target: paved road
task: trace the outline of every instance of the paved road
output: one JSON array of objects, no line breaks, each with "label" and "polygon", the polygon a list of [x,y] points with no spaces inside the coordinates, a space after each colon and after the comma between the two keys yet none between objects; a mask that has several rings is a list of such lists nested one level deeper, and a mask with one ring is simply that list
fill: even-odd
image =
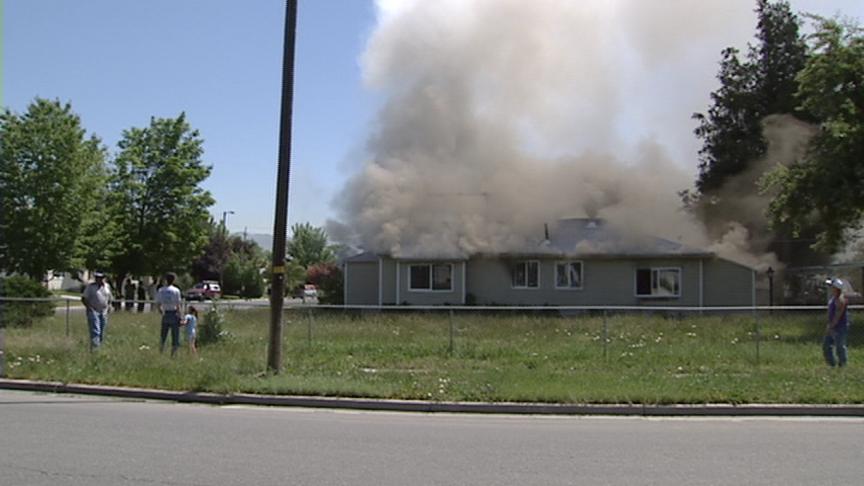
[{"label": "paved road", "polygon": [[0,483],[4,485],[300,485],[506,485],[651,484],[663,485],[860,484],[864,468],[864,419],[688,419],[542,417],[344,412],[295,409],[208,406],[38,394],[0,390]]},{"label": "paved road", "polygon": [[[224,300],[219,303],[224,307],[230,307],[237,310],[264,309],[269,309],[269,300],[265,299],[253,299],[249,300]],[[290,306],[302,306],[300,305],[315,306],[318,300],[310,299],[304,301],[298,298],[286,298],[283,305]],[[82,312],[84,308],[80,301],[81,300],[69,299],[69,311],[78,313]],[[212,301],[190,301],[185,303],[196,306],[200,311],[206,311],[212,305]],[[65,314],[67,310],[66,305],[62,302],[58,302],[55,307],[55,314]],[[150,304],[145,307],[145,311],[150,312]],[[133,307],[133,310],[137,307]]]}]

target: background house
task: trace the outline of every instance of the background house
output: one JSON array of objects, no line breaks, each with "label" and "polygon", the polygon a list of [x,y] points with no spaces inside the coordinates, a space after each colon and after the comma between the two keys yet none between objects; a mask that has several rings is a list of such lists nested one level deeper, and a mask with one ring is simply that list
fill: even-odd
[{"label": "background house", "polygon": [[576,306],[746,306],[755,304],[755,270],[712,253],[654,236],[626,234],[597,219],[569,219],[560,221],[554,231],[533,248],[501,254],[478,254],[463,258],[400,258],[389,255],[362,253],[343,261],[345,302],[349,305],[457,305]]}]

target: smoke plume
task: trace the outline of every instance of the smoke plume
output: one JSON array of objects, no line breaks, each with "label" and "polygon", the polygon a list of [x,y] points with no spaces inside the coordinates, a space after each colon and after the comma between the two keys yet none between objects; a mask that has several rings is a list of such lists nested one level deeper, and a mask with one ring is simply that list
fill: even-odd
[{"label": "smoke plume", "polygon": [[[336,204],[340,221],[327,224],[330,236],[370,251],[401,256],[461,257],[476,254],[533,249],[542,238],[544,224],[570,217],[600,217],[624,232],[652,234],[707,249],[712,244],[727,257],[747,249],[752,236],[735,226],[711,238],[705,228],[682,208],[676,191],[692,185],[696,157],[689,114],[705,107],[720,49],[735,40],[722,38],[722,33],[752,27],[750,5],[745,2],[734,8],[720,0],[697,2],[703,9],[692,13],[694,2],[670,2],[660,11],[639,0],[599,1],[543,0],[459,0],[397,2],[379,1],[379,21],[362,60],[366,82],[387,96],[367,145],[368,161],[347,183]],[[671,67],[703,54],[710,57],[703,85],[676,85],[668,80],[689,79],[693,72],[670,72]],[[690,161],[674,156],[685,137],[691,151]],[[643,106],[662,106],[657,117],[642,112]],[[681,120],[665,126],[670,113],[678,113]]]}]

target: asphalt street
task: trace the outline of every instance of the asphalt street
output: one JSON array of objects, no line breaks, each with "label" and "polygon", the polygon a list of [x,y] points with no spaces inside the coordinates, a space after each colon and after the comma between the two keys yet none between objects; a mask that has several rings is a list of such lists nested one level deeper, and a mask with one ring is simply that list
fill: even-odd
[{"label": "asphalt street", "polygon": [[223,407],[0,390],[0,485],[272,485],[460,485],[685,484],[689,485],[860,484],[864,471],[864,420],[848,418],[633,418],[476,415],[361,412],[268,407]]}]

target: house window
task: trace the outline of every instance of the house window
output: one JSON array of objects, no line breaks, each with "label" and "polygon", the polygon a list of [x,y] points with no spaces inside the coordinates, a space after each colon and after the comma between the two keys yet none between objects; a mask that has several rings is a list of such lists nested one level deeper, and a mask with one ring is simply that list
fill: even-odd
[{"label": "house window", "polygon": [[452,291],[452,278],[453,268],[452,264],[414,264],[409,266],[409,289],[420,291]]},{"label": "house window", "polygon": [[582,262],[556,262],[556,289],[582,289]]},{"label": "house window", "polygon": [[539,288],[539,261],[523,261],[521,262],[516,262],[512,268],[512,284],[513,288]]},{"label": "house window", "polygon": [[636,274],[636,295],[640,297],[680,297],[681,281],[681,268],[649,268],[647,269],[637,269]]}]

